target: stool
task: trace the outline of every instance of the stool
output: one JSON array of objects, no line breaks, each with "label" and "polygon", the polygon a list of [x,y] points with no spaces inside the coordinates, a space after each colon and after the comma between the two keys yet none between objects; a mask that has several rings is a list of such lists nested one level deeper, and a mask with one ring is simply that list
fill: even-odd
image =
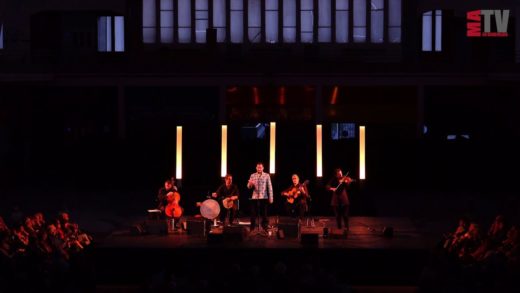
[{"label": "stool", "polygon": [[160,220],[161,216],[161,211],[157,209],[149,209],[151,210],[147,210],[148,214],[148,219],[151,220]]}]

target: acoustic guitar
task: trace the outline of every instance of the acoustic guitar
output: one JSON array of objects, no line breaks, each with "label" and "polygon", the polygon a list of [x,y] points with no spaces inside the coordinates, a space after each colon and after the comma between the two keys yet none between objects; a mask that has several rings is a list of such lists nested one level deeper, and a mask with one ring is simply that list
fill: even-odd
[{"label": "acoustic guitar", "polygon": [[308,185],[309,181],[310,180],[306,180],[303,184],[298,187],[294,186],[288,191],[283,193],[284,196],[286,196],[286,199],[288,203],[293,204],[298,197],[302,194],[301,188],[305,188]]}]

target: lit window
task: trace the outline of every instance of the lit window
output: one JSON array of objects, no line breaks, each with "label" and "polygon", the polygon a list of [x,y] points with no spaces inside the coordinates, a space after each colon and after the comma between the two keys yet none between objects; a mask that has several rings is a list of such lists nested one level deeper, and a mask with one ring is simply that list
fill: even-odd
[{"label": "lit window", "polygon": [[332,123],[331,126],[331,139],[334,140],[353,139],[357,136],[355,134],[356,130],[356,126],[355,123]]},{"label": "lit window", "polygon": [[436,10],[434,11],[430,11],[423,13],[422,38],[422,51],[431,52],[431,51],[440,52],[442,51],[442,10]]},{"label": "lit window", "polygon": [[248,0],[248,38],[251,43],[259,43],[261,40],[261,0]]},{"label": "lit window", "polygon": [[319,3],[318,12],[318,42],[331,42],[331,11],[332,9],[331,4],[331,0],[319,0],[318,5]]},{"label": "lit window", "polygon": [[270,43],[274,43],[278,42],[278,0],[266,0],[265,14],[266,30],[266,42]]},{"label": "lit window", "polygon": [[173,43],[174,37],[174,7],[173,0],[160,0],[160,43]]},{"label": "lit window", "polygon": [[143,0],[142,11],[142,17],[143,43],[155,43],[156,39],[156,4],[155,0]]},{"label": "lit window", "polygon": [[361,43],[366,41],[367,28],[366,17],[366,0],[354,0],[353,5],[354,14],[353,18],[353,32],[354,42]]},{"label": "lit window", "polygon": [[197,43],[206,43],[206,31],[208,27],[208,0],[195,0],[195,35]]},{"label": "lit window", "polygon": [[371,0],[371,8],[370,12],[371,22],[371,37],[370,39],[372,43],[383,43],[384,29],[384,0]]},{"label": "lit window", "polygon": [[0,24],[0,49],[4,49],[4,33],[3,24]]},{"label": "lit window", "polygon": [[243,43],[243,37],[244,33],[243,29],[244,23],[244,9],[242,0],[230,0],[230,25],[231,43]]},{"label": "lit window", "polygon": [[390,43],[401,43],[401,0],[389,0],[389,10],[388,14],[389,18],[388,28],[389,40]]},{"label": "lit window", "polygon": [[190,43],[192,39],[191,36],[191,0],[178,0],[178,37],[179,43]]},{"label": "lit window", "polygon": [[98,18],[98,52],[124,52],[124,16],[103,16]]},{"label": "lit window", "polygon": [[336,0],[336,43],[347,43],[349,38],[349,0]]},{"label": "lit window", "polygon": [[313,43],[314,19],[314,13],[313,0],[301,0],[301,9],[300,13],[301,21],[301,42],[306,43]]},{"label": "lit window", "polygon": [[226,38],[226,0],[214,0],[213,3],[213,26],[217,31],[217,42],[225,42]]},{"label": "lit window", "polygon": [[283,0],[283,41],[287,43],[292,43],[296,42],[296,0]]}]

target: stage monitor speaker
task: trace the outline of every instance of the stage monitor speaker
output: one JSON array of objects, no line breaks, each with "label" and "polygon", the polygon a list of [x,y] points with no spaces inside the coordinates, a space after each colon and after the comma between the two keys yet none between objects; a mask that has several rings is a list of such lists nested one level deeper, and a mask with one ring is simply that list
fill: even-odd
[{"label": "stage monitor speaker", "polygon": [[383,228],[383,236],[387,238],[392,238],[394,234],[394,230],[393,227],[388,226]]},{"label": "stage monitor speaker", "polygon": [[325,227],[323,229],[323,238],[328,238],[329,236],[329,228]]},{"label": "stage monitor speaker", "polygon": [[224,237],[224,241],[229,242],[242,242],[245,237],[246,237],[247,231],[245,227],[241,226],[225,226],[223,230]]},{"label": "stage monitor speaker", "polygon": [[147,233],[149,234],[158,235],[163,235],[167,234],[168,230],[168,226],[166,220],[147,220],[145,223]]},{"label": "stage monitor speaker", "polygon": [[210,244],[221,244],[225,242],[225,237],[223,232],[212,232],[207,234],[207,243]]},{"label": "stage monitor speaker", "polygon": [[318,233],[302,233],[301,236],[301,244],[306,247],[318,247],[318,243],[319,235]]},{"label": "stage monitor speaker", "polygon": [[193,235],[202,236],[206,235],[206,227],[205,220],[201,219],[188,219],[186,222],[186,230],[188,235]]},{"label": "stage monitor speaker", "polygon": [[282,230],[284,235],[284,238],[298,238],[300,233],[300,228],[299,219],[295,218],[280,218],[278,222],[278,230]]}]

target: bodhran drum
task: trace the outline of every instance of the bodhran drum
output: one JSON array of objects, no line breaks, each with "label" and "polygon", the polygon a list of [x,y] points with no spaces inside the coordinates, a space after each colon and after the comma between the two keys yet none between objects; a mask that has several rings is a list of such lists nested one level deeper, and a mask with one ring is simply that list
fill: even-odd
[{"label": "bodhran drum", "polygon": [[203,202],[202,203],[200,207],[200,212],[201,214],[204,218],[212,220],[216,218],[220,213],[220,208],[219,204],[216,200],[212,199],[208,199]]}]

